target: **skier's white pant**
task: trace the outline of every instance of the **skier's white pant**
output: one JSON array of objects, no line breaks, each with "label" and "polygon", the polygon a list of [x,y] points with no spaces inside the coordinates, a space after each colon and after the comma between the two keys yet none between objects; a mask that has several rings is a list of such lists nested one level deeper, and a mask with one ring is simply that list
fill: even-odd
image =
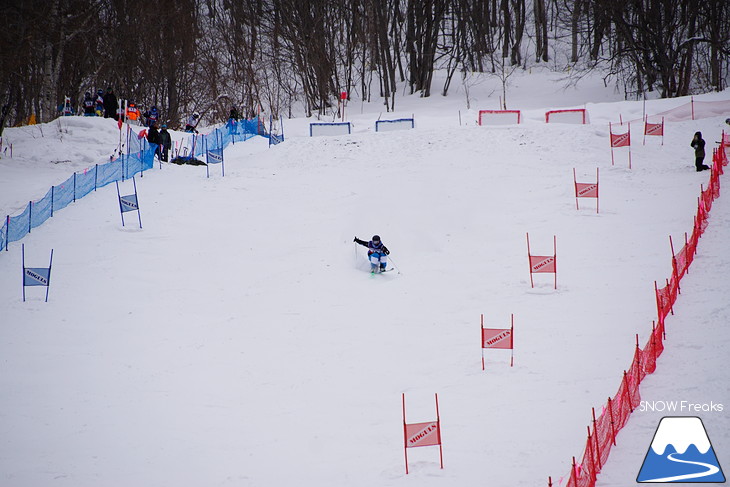
[{"label": "skier's white pant", "polygon": [[374,252],[369,255],[369,259],[371,264],[371,268],[374,269],[379,266],[384,269],[386,267],[387,259],[387,255],[383,253],[378,252]]}]

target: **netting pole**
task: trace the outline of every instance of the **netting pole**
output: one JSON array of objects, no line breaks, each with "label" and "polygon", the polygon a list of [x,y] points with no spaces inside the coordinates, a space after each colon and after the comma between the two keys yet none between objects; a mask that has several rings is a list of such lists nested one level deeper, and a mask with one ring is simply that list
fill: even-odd
[{"label": "netting pole", "polygon": [[220,133],[220,151],[221,159],[222,177],[224,177],[225,176],[224,171],[224,166],[223,147],[223,132],[218,129],[217,129]]},{"label": "netting pole", "polygon": [[54,192],[55,186],[52,186],[51,189],[51,215],[49,216],[53,217],[54,211]]},{"label": "netting pole", "polygon": [[76,174],[74,171],[73,176],[73,202],[76,202]]},{"label": "netting pole", "polygon": [[9,233],[10,217],[8,214],[6,217],[6,231],[5,246],[5,250],[8,251],[9,237]]},{"label": "netting pole", "polygon": [[32,223],[32,210],[33,204],[32,206],[32,201],[29,201],[29,216],[28,233],[31,233]]},{"label": "netting pole", "polygon": [[611,427],[612,435],[612,442],[615,447],[616,444],[616,434],[613,413],[612,400],[610,396],[608,399],[608,407]]},{"label": "netting pole", "polygon": [[596,408],[592,407],[592,411],[593,427],[595,443],[598,468],[600,470],[602,467],[599,442],[598,441],[597,426],[597,422],[595,413],[595,409]]},{"label": "netting pole", "polygon": [[572,471],[573,477],[577,483],[578,477],[576,461],[575,457],[573,455],[572,460]]},{"label": "netting pole", "polygon": [[624,369],[623,375],[623,379],[626,398],[625,399],[627,402],[629,406],[630,411],[632,414],[634,409],[633,406],[630,396],[629,385],[627,375],[627,373]]},{"label": "netting pole", "polygon": [[95,167],[95,171],[94,188],[95,193],[97,189],[98,179],[98,164],[96,164]]}]

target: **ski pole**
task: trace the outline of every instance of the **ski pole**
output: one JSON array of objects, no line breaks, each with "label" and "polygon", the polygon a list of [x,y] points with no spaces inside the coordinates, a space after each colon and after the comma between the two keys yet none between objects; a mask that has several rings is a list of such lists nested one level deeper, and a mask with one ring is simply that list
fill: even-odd
[{"label": "ski pole", "polygon": [[398,267],[394,261],[393,262],[392,256],[391,258],[389,253],[388,256],[388,257],[391,263],[396,270],[398,274],[402,274],[401,273]]}]

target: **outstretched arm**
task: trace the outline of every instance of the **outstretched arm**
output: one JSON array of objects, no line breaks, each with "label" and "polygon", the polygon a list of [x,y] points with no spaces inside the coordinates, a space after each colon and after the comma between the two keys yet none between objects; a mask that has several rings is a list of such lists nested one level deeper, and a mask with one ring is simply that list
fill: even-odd
[{"label": "outstretched arm", "polygon": [[356,236],[353,241],[355,241],[354,242],[366,247],[368,246],[368,242],[357,238]]}]

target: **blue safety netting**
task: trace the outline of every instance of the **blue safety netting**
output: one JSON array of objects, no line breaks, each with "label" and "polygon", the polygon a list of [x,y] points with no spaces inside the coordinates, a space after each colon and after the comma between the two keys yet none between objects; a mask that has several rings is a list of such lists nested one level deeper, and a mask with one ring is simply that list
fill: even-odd
[{"label": "blue safety netting", "polygon": [[[74,174],[60,185],[52,186],[44,197],[36,201],[30,201],[22,213],[12,216],[8,215],[0,228],[0,250],[8,248],[8,244],[21,239],[35,228],[43,223],[57,211],[98,188],[119,180],[128,179],[153,167],[154,159],[158,146],[147,142],[146,137],[140,137],[129,129],[126,141],[127,153],[108,163],[95,166]],[[213,162],[222,162],[224,149],[230,144],[245,141],[258,135],[268,137],[263,123],[257,117],[250,120],[231,121],[207,135],[193,134],[189,142],[190,154],[194,156],[202,156],[208,152],[219,159]]]},{"label": "blue safety netting", "polygon": [[20,214],[5,217],[3,224],[0,230],[0,250],[7,249],[9,243],[19,240],[43,223],[57,211],[88,194],[92,191],[118,180],[130,178],[136,174],[152,168],[157,145],[148,143],[143,139],[129,140],[130,153],[108,163],[95,166],[74,174],[61,184],[52,186],[44,196],[38,200],[30,202]]},{"label": "blue safety netting", "polygon": [[192,134],[184,146],[190,150],[189,155],[195,157],[200,157],[206,154],[207,151],[222,154],[222,150],[226,148],[231,144],[248,140],[258,135],[268,137],[264,124],[260,121],[258,117],[252,119],[236,120],[231,119],[221,127],[217,128],[210,133],[205,135],[197,134]]}]

